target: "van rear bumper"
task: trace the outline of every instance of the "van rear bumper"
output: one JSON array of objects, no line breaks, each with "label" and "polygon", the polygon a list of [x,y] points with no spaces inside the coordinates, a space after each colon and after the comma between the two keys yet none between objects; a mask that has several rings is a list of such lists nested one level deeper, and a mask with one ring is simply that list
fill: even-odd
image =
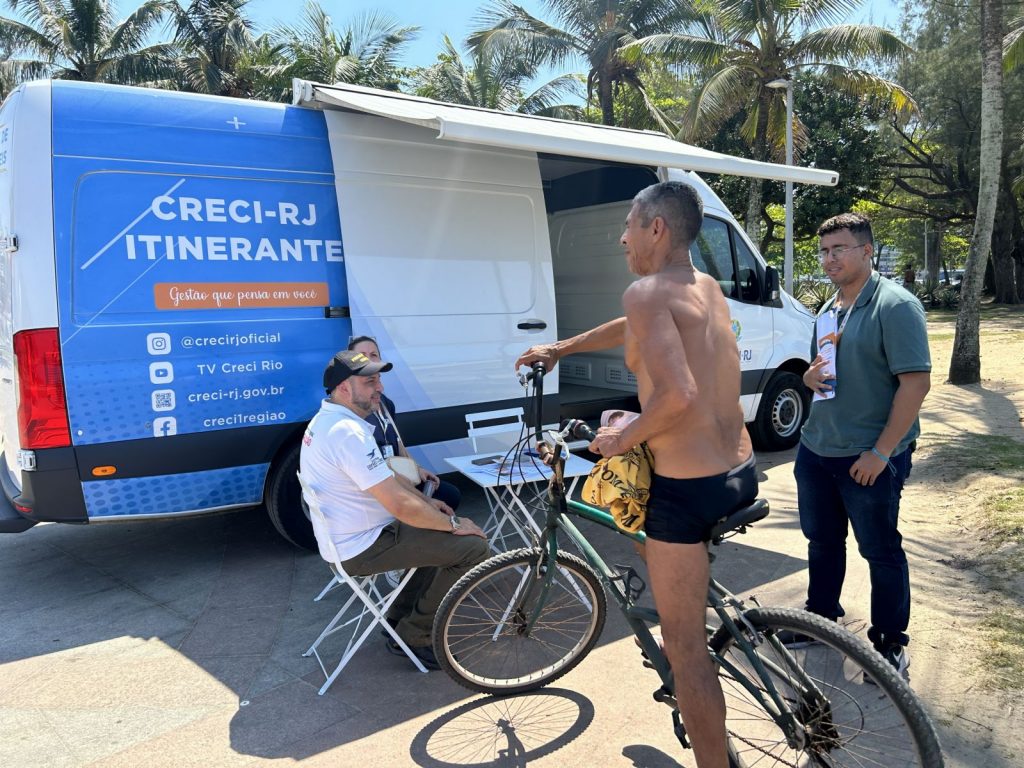
[{"label": "van rear bumper", "polygon": [[0,533],[17,533],[22,532],[35,525],[36,521],[23,516],[13,505],[13,499],[19,497],[20,493],[6,470],[6,465],[0,453],[0,482],[3,492],[0,496]]},{"label": "van rear bumper", "polygon": [[[22,532],[37,522],[48,521],[71,523],[87,523],[88,521],[73,447],[36,450],[37,469],[29,472],[22,472],[22,486],[20,491],[6,469],[6,463],[0,463],[0,482],[3,492],[0,496],[0,532]],[[5,461],[0,453],[0,462]]]}]

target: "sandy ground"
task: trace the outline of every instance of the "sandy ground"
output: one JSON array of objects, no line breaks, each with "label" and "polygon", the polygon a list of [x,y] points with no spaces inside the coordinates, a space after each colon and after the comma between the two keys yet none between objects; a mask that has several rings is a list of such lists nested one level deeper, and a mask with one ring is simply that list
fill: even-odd
[{"label": "sandy ground", "polygon": [[952,763],[970,766],[1018,766],[1024,763],[1024,720],[1019,690],[999,690],[991,681],[991,668],[986,669],[987,635],[979,625],[984,618],[1010,604],[1019,605],[1024,591],[1009,595],[993,593],[983,570],[972,566],[985,548],[976,513],[983,499],[1003,487],[1019,487],[1023,479],[984,469],[970,471],[950,444],[970,434],[1002,436],[1024,441],[1024,311],[999,310],[999,317],[982,317],[982,383],[958,387],[946,383],[954,332],[954,319],[929,321],[933,362],[932,389],[922,410],[922,435],[901,508],[901,524],[912,565],[913,610],[911,683],[928,705]]}]

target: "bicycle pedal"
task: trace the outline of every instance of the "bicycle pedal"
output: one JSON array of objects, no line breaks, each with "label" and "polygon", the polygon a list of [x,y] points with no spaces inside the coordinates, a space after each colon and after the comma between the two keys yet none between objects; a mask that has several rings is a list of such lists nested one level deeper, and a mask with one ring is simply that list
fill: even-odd
[{"label": "bicycle pedal", "polygon": [[621,581],[623,586],[623,591],[627,599],[630,603],[634,602],[643,594],[647,587],[646,582],[640,577],[632,566],[619,564],[615,566],[617,574],[610,579],[613,581]]},{"label": "bicycle pedal", "polygon": [[656,702],[668,705],[674,709],[676,714],[678,711],[678,707],[676,699],[673,693],[671,692],[663,685],[653,693],[653,697]]},{"label": "bicycle pedal", "polygon": [[672,712],[673,730],[682,747],[685,749],[690,749],[691,745],[689,741],[678,710],[677,709]]}]

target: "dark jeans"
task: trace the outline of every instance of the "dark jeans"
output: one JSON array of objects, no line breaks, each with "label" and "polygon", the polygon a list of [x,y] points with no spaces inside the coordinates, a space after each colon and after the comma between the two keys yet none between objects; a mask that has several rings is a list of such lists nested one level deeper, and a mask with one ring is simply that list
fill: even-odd
[{"label": "dark jeans", "polygon": [[434,617],[441,601],[455,582],[465,573],[491,555],[487,540],[474,536],[455,535],[449,532],[420,529],[396,521],[384,528],[374,543],[365,551],[341,563],[347,573],[358,576],[417,567],[416,572],[389,609],[387,618],[396,625],[396,631],[410,647],[430,646]]},{"label": "dark jeans", "polygon": [[821,457],[801,444],[798,450],[794,471],[797,483],[800,524],[808,543],[808,610],[834,620],[844,614],[840,599],[846,568],[846,543],[848,524],[852,526],[861,556],[868,560],[871,586],[871,605],[869,637],[879,648],[894,643],[906,646],[910,612],[910,593],[908,565],[897,526],[901,493],[912,466],[910,449],[890,458],[890,463],[871,486],[860,486],[848,472],[859,456]]}]

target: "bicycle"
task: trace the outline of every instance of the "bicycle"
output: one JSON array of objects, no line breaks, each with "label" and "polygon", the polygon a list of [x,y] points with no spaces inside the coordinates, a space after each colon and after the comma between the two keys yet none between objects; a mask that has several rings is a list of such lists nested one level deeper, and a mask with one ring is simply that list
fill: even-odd
[{"label": "bicycle", "polygon": [[[940,767],[944,763],[934,728],[911,688],[872,646],[835,623],[802,610],[747,605],[712,577],[709,584],[708,606],[718,621],[706,623],[708,643],[726,698],[729,760],[732,766],[909,766]],[[527,378],[533,382],[534,431],[520,442],[537,439],[537,452],[552,468],[544,526],[535,546],[498,554],[462,576],[442,602],[434,625],[434,651],[443,669],[458,683],[474,691],[506,696],[535,690],[563,676],[579,664],[595,646],[604,625],[609,594],[632,629],[645,661],[661,678],[653,698],[670,706],[675,734],[684,748],[689,746],[673,692],[673,679],[668,660],[648,626],[660,622],[655,610],[635,604],[647,585],[631,566],[620,572],[609,567],[569,518],[587,520],[643,543],[644,533],[630,534],[617,529],[609,512],[566,498],[561,473],[568,437],[594,438],[586,423],[572,420],[559,432],[549,431],[550,444],[542,436],[543,365],[536,365]],[[751,505],[733,511],[710,531],[710,544],[716,545],[769,515],[768,503],[760,498]],[[801,649],[784,646],[778,635],[783,629],[808,636],[814,642]],[[582,557],[558,549],[559,531],[575,545]]]}]

